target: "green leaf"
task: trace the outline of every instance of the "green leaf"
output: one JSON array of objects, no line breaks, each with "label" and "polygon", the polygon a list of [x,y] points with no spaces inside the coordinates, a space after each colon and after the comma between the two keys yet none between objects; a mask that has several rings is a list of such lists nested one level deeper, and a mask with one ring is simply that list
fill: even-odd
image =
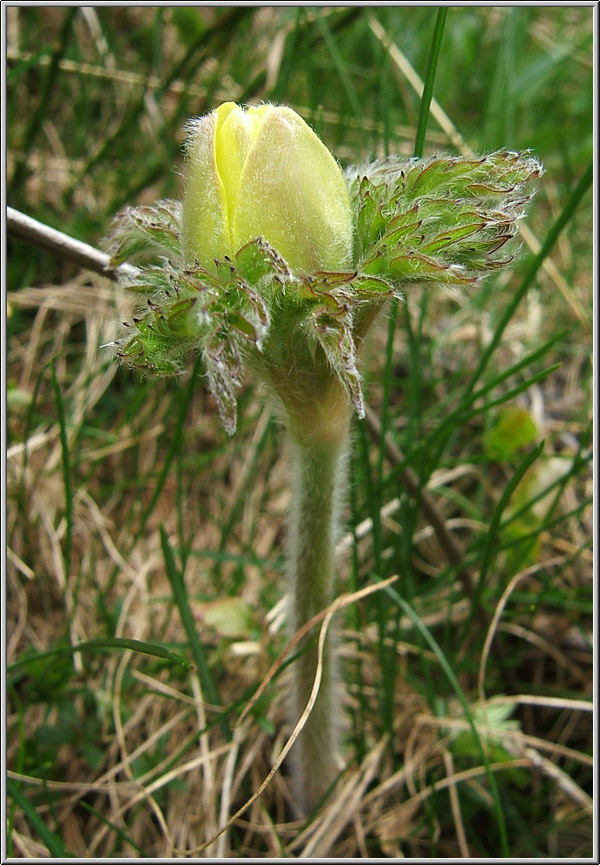
[{"label": "green leaf", "polygon": [[258,238],[241,247],[235,255],[235,267],[247,282],[256,286],[263,277],[276,275],[285,279],[291,275],[288,267],[284,259],[262,238]]},{"label": "green leaf", "polygon": [[484,448],[486,455],[492,459],[500,461],[509,460],[523,447],[534,443],[538,436],[537,426],[530,413],[526,408],[518,406],[507,406],[500,411],[493,427],[484,434]]},{"label": "green leaf", "polygon": [[358,271],[392,280],[396,287],[414,281],[467,285],[474,283],[488,272],[504,266],[512,260],[510,255],[497,254],[516,233],[516,224],[530,195],[527,187],[543,173],[540,164],[528,155],[501,151],[480,158],[440,156],[424,160],[409,160],[393,157],[358,168],[349,174],[351,194],[357,214],[357,233]]}]

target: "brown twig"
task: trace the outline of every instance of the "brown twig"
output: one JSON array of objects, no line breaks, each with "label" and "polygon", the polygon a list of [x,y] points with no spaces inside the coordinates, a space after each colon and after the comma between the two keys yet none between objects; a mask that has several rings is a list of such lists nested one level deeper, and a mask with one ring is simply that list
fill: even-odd
[{"label": "brown twig", "polygon": [[110,257],[106,254],[86,243],[75,239],[28,216],[11,207],[7,207],[7,230],[10,235],[38,247],[52,252],[87,269],[113,280],[123,277],[131,278],[137,271],[132,265],[124,264],[114,267],[110,262]]}]

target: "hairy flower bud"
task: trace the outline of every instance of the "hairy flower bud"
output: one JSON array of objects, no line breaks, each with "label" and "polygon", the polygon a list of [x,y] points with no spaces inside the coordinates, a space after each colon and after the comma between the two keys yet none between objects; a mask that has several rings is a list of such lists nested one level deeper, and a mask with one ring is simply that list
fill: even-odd
[{"label": "hairy flower bud", "polygon": [[232,258],[241,247],[261,236],[282,256],[293,273],[310,273],[350,269],[352,264],[353,218],[347,185],[338,164],[322,142],[298,114],[288,107],[267,104],[245,110],[230,101],[209,114],[188,122],[187,161],[183,207],[183,244],[186,261],[215,271],[215,259]]}]

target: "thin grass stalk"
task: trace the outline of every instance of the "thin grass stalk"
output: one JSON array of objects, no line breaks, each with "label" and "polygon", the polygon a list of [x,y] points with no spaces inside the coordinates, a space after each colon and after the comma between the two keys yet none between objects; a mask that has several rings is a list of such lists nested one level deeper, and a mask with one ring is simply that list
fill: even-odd
[{"label": "thin grass stalk", "polygon": [[423,91],[421,99],[417,131],[414,149],[414,157],[421,157],[423,153],[428,118],[433,92],[434,81],[441,48],[442,39],[448,11],[448,7],[440,7],[437,12],[433,33]]}]

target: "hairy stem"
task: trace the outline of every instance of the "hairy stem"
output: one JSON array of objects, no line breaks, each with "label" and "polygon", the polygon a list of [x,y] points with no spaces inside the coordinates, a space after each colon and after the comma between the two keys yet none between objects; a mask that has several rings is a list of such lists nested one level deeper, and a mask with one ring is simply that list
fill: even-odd
[{"label": "hairy stem", "polygon": [[[289,618],[292,634],[331,603],[334,597],[335,551],[345,479],[348,431],[345,422],[338,436],[317,439],[309,433],[290,432],[291,487],[292,497],[289,531],[288,564],[291,597]],[[336,672],[332,640],[329,636],[325,650],[320,690],[310,716],[291,752],[293,767],[293,789],[299,814],[308,814],[316,807],[332,783],[339,769],[338,763],[339,739],[342,727],[341,687]],[[317,667],[317,627],[307,635],[301,646],[301,654],[292,664],[291,721],[295,724],[306,707],[312,688]]]}]

